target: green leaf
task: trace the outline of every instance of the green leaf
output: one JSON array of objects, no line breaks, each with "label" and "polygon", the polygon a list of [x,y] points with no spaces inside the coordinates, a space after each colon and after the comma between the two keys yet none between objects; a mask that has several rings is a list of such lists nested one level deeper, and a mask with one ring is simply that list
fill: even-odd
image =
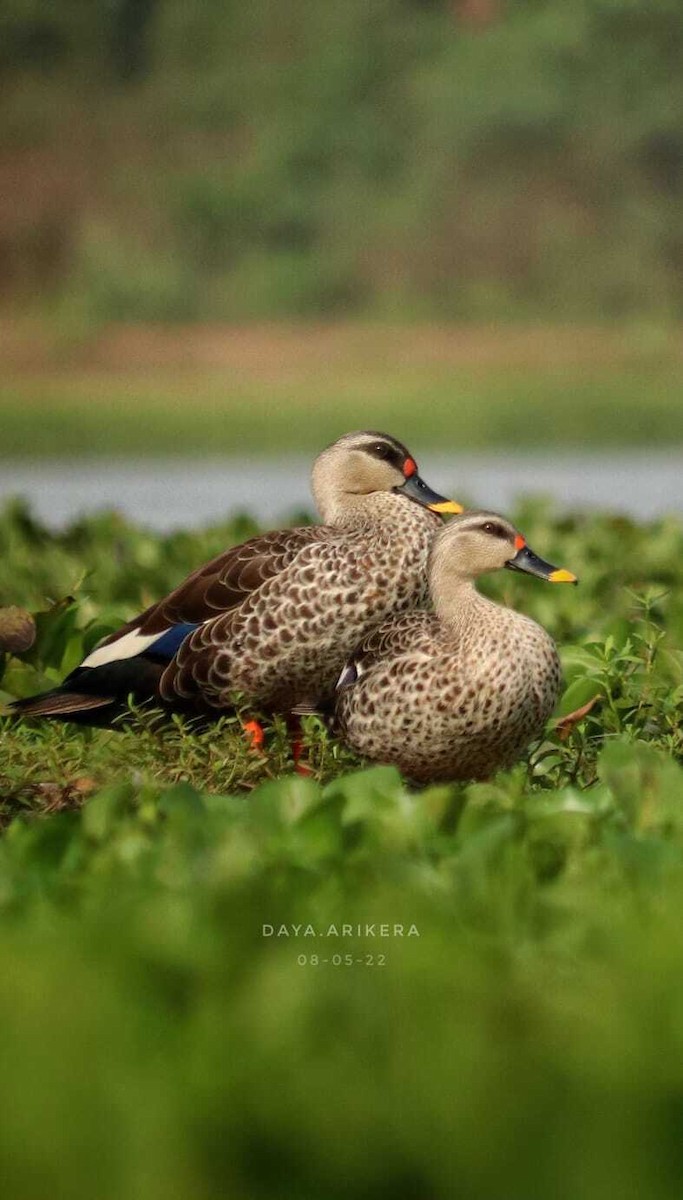
[{"label": "green leaf", "polygon": [[577,678],[567,687],[563,694],[554,714],[558,718],[563,718],[579,709],[601,693],[594,679]]}]

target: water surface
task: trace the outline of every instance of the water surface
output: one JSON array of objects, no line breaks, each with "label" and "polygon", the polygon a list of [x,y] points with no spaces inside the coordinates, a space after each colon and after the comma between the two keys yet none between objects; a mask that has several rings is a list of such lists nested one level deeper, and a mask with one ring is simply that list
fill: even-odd
[{"label": "water surface", "polygon": [[[26,497],[36,515],[54,529],[97,510],[115,509],[131,519],[162,531],[180,527],[200,526],[246,510],[264,524],[276,524],[298,511],[313,509],[309,487],[310,460],[288,455],[280,459],[202,459],[15,462],[0,468],[0,502],[11,496]],[[506,513],[520,496],[540,494],[553,498],[558,510],[606,509],[644,519],[683,510],[683,450],[588,454],[549,451],[532,453],[425,455],[420,459],[420,471],[430,485],[445,494]]]}]

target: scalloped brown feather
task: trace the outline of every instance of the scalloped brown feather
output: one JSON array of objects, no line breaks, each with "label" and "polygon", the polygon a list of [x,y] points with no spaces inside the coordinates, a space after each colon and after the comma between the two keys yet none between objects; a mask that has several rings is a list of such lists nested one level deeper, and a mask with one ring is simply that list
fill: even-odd
[{"label": "scalloped brown feather", "polygon": [[103,645],[112,643],[126,633],[137,629],[143,635],[160,633],[177,623],[199,623],[237,607],[265,582],[281,573],[296,557],[302,548],[329,535],[329,530],[320,526],[310,526],[269,532],[255,537],[224,552],[195,571],[167,596],[152,605],[103,641]]},{"label": "scalloped brown feather", "polygon": [[332,695],[342,665],[365,632],[389,616],[416,607],[426,593],[426,565],[431,542],[441,523],[438,517],[410,501],[384,492],[372,502],[383,514],[365,527],[348,529],[314,526],[315,536],[300,539],[297,552],[281,557],[276,571],[270,554],[266,579],[256,567],[260,581],[240,602],[189,634],[161,678],[160,697],[171,706],[177,698],[194,701],[199,708],[229,708],[238,694],[266,709],[282,711]]}]

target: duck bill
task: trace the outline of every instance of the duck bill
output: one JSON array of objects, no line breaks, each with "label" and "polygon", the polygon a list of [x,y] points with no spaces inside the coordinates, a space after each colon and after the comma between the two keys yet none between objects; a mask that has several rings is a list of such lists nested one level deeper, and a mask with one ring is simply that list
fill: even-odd
[{"label": "duck bill", "polygon": [[527,547],[523,546],[514,557],[505,564],[508,569],[528,574],[545,580],[551,583],[578,583],[577,577],[572,573],[564,569],[559,569],[543,560]]},{"label": "duck bill", "polygon": [[395,489],[398,494],[403,494],[434,512],[446,514],[458,514],[464,511],[463,506],[438,494],[430,488],[418,474],[414,473],[401,485]]}]

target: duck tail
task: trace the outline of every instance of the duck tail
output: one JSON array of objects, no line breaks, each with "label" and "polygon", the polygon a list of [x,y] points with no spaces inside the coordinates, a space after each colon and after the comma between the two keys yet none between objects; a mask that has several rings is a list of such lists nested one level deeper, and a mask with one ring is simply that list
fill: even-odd
[{"label": "duck tail", "polygon": [[116,702],[112,697],[87,695],[82,693],[66,691],[60,687],[13,703],[9,707],[11,714],[23,717],[40,717],[76,721],[80,723],[89,723],[86,717],[97,712],[99,719],[103,714],[102,709],[114,709]]},{"label": "duck tail", "polygon": [[79,667],[68,676],[61,685],[51,690],[15,702],[10,706],[10,712],[20,717],[36,717],[68,721],[86,725],[107,726],[116,717],[126,712],[129,697],[140,703],[158,701],[158,684],[163,668],[162,664],[141,660],[124,660],[92,668]]}]

